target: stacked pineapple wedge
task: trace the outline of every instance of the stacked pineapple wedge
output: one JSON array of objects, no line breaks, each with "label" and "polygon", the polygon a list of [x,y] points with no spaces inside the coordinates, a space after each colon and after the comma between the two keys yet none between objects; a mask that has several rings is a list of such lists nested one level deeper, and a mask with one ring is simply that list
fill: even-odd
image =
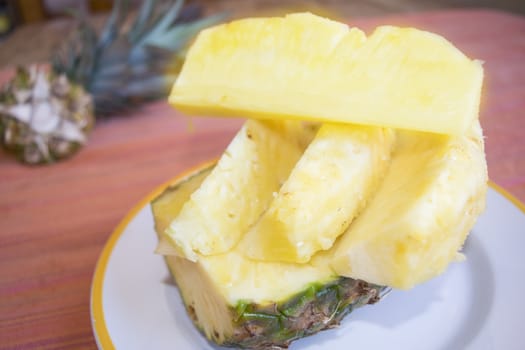
[{"label": "stacked pineapple wedge", "polygon": [[482,131],[477,119],[483,74],[480,62],[472,61],[444,39],[431,33],[409,28],[381,27],[368,37],[356,28],[305,13],[283,17],[239,20],[203,31],[191,48],[169,101],[187,112],[249,117],[218,161],[179,180],[151,203],[159,240],[158,253],[163,254],[179,288],[190,317],[207,338],[221,345],[255,349],[286,348],[292,340],[335,326],[353,308],[378,301],[385,286],[408,289],[443,272],[450,263],[462,258],[458,252],[484,206],[487,178]]}]

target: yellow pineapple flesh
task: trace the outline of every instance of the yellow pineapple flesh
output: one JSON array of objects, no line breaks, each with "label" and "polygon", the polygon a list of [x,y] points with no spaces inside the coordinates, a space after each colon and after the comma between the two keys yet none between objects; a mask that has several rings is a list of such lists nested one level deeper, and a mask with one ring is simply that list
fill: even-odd
[{"label": "yellow pineapple flesh", "polygon": [[365,205],[369,197],[377,187],[388,167],[391,150],[394,144],[395,133],[392,129],[327,123],[323,125],[302,156],[264,214],[245,234],[240,244],[242,250],[247,257],[261,261],[307,262],[317,251],[329,249],[340,234],[344,232],[353,219]]},{"label": "yellow pineapple flesh", "polygon": [[484,207],[487,184],[487,172],[482,133],[479,123],[475,123],[465,135],[452,137],[405,131],[398,133],[398,145],[392,157],[390,168],[377,192],[366,208],[342,236],[335,247],[335,251],[331,257],[331,265],[338,274],[363,279],[369,282],[406,289],[434,277],[443,272],[450,262],[458,258],[458,252],[478,216]]},{"label": "yellow pineapple flesh", "polygon": [[[152,203],[159,241],[158,252],[164,254],[193,321],[210,340],[222,345],[258,349],[287,347],[291,341],[337,324],[353,307],[376,301],[382,286],[408,289],[443,272],[451,262],[461,259],[460,248],[486,202],[487,174],[482,131],[477,119],[483,74],[480,61],[471,60],[441,36],[411,28],[379,27],[368,38],[361,30],[305,13],[278,18],[260,18],[235,21],[203,31],[192,46],[169,101],[182,110],[200,114],[218,114],[250,118],[214,167],[177,184]],[[301,121],[323,122],[314,139],[315,126],[311,129]]]},{"label": "yellow pineapple flesh", "polygon": [[307,13],[298,13],[276,18],[254,18],[235,21],[202,31],[190,49],[181,73],[172,90],[169,101],[181,110],[191,113],[276,119],[295,119],[365,124],[450,134],[462,134],[477,117],[483,76],[482,63],[470,59],[445,39],[435,34],[415,29],[386,26],[377,28],[368,38],[358,29]]},{"label": "yellow pineapple flesh", "polygon": [[176,249],[175,253],[162,250],[166,245],[159,246],[158,253],[174,253],[194,261],[198,259],[198,254],[207,255],[219,254],[230,250],[238,241],[247,229],[266,209],[274,192],[278,191],[304,150],[311,134],[310,129],[298,122],[274,121],[261,122],[248,120],[232,141],[209,176],[184,205],[179,214],[170,224],[166,231],[166,235]]},{"label": "yellow pineapple flesh", "polygon": [[[382,287],[369,284],[365,282],[337,276],[332,270],[326,260],[321,257],[311,264],[297,264],[258,262],[245,258],[237,247],[226,253],[212,256],[202,256],[195,262],[176,255],[166,255],[165,259],[179,289],[189,315],[195,324],[206,337],[218,344],[253,349],[284,348],[293,340],[334,326],[349,312],[354,308],[377,301]],[[167,228],[189,199],[211,173],[212,166],[200,169],[186,177],[177,180],[157,197],[151,204],[156,229],[161,245]]]}]

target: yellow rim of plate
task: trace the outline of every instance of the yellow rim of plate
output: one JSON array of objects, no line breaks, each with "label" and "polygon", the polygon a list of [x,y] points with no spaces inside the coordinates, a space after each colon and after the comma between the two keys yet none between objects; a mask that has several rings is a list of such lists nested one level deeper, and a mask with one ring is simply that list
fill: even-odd
[{"label": "yellow rim of plate", "polygon": [[94,331],[95,339],[99,348],[105,350],[113,350],[115,349],[107,328],[104,315],[102,295],[103,295],[103,286],[104,278],[108,262],[112,252],[121,235],[134,217],[150,202],[164,191],[168,186],[173,185],[179,182],[202,169],[211,166],[217,160],[210,160],[190,168],[182,172],[174,178],[160,185],[156,188],[133,207],[120,222],[109,237],[97,261],[91,287],[91,299],[90,303],[92,326]]},{"label": "yellow rim of plate", "polygon": [[[104,247],[96,265],[91,290],[91,312],[92,322],[96,340],[99,347],[104,350],[113,350],[115,347],[112,341],[105,322],[102,298],[104,277],[109,259],[116,243],[132,219],[153,199],[162,193],[167,186],[177,183],[194,173],[203,168],[212,165],[217,160],[213,160],[191,168],[177,176],[173,179],[159,186],[143,199],[129,211],[110,236]],[[502,187],[489,180],[489,186],[508,200],[525,214],[525,204],[515,197]]]}]

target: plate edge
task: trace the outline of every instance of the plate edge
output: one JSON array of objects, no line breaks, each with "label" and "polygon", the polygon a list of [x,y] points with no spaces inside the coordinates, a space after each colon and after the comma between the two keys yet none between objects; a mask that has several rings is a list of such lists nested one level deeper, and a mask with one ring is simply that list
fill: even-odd
[{"label": "plate edge", "polygon": [[97,261],[92,279],[90,297],[90,303],[91,323],[97,347],[102,350],[114,350],[115,348],[107,328],[104,315],[103,304],[103,283],[108,261],[115,246],[122,234],[134,217],[152,200],[159,195],[171,184],[178,182],[194,173],[199,169],[210,166],[217,161],[215,159],[204,162],[183,171],[180,174],[158,186],[143,198],[129,210],[110,235],[103,248]]},{"label": "plate edge", "polygon": [[489,180],[488,183],[489,186],[508,200],[525,214],[525,202],[523,202],[500,185],[497,184],[491,180]]}]

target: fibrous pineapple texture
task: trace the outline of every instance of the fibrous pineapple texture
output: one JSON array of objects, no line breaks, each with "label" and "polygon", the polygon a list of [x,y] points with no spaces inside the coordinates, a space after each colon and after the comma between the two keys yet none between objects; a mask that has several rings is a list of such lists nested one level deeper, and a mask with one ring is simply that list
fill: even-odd
[{"label": "fibrous pineapple texture", "polygon": [[[204,31],[191,49],[184,69],[173,89],[170,101],[180,108],[200,113],[216,112],[251,117],[213,169],[183,180],[152,203],[159,240],[159,251],[165,255],[192,320],[207,338],[222,345],[260,349],[285,347],[293,340],[332,326],[355,307],[377,301],[383,286],[408,289],[441,273],[460,256],[459,250],[485,203],[487,175],[482,132],[477,116],[483,72],[479,62],[470,60],[446,40],[434,34],[410,28],[380,27],[368,39],[361,31],[309,14],[295,14],[280,18],[240,20]],[[324,121],[319,128],[305,129],[306,125],[289,119]],[[271,123],[254,120],[271,119]]]},{"label": "fibrous pineapple texture", "polygon": [[209,255],[227,252],[239,241],[246,229],[252,225],[267,208],[274,192],[278,191],[301,155],[312,134],[311,129],[299,122],[276,122],[270,121],[262,122],[250,120],[243,127],[229,145],[211,174],[185,204],[177,218],[171,223],[167,231],[169,238],[180,251],[179,254],[194,261],[198,259],[198,254]]},{"label": "fibrous pineapple texture", "polygon": [[262,118],[289,118],[376,125],[452,134],[463,134],[477,117],[483,74],[480,61],[472,61],[445,39],[435,34],[411,28],[401,28],[390,26],[378,27],[368,38],[359,29],[306,13],[301,13],[275,18],[260,18],[239,20],[202,31],[188,53],[187,60],[170,96],[170,102],[180,109],[186,112]]},{"label": "fibrous pineapple texture", "polygon": [[317,251],[329,249],[340,234],[344,232],[367,202],[367,198],[374,192],[388,168],[391,152],[395,139],[395,133],[392,129],[351,125],[324,124],[308,147],[275,197],[267,210],[247,232],[241,243],[242,249],[248,257],[258,260],[295,262],[306,263]]},{"label": "fibrous pineapple texture", "polygon": [[484,208],[487,183],[487,172],[482,134],[480,123],[476,122],[465,135],[456,137],[444,136],[405,131],[399,133],[397,148],[392,158],[391,166],[379,189],[359,218],[344,233],[332,258],[332,265],[339,274],[399,288],[410,288],[443,272],[451,261],[455,260],[460,249],[475,221]]},{"label": "fibrous pineapple texture", "polygon": [[[335,275],[324,260],[315,265],[256,262],[245,258],[235,249],[227,253],[209,257],[203,256],[196,262],[174,255],[164,257],[178,286],[190,317],[198,329],[209,339],[221,345],[254,349],[285,348],[294,340],[337,325],[343,317],[357,307],[378,301],[383,288],[369,283]],[[151,205],[155,221],[155,228],[161,240],[165,230],[194,192],[210,174],[212,168],[207,168],[178,181],[153,201]]]},{"label": "fibrous pineapple texture", "polygon": [[[440,274],[456,257],[466,236],[483,207],[487,178],[480,124],[475,123],[469,133],[460,137],[397,130],[396,141],[388,166],[375,189],[362,198],[364,208],[331,248],[315,253],[307,263],[283,262],[278,253],[283,251],[278,248],[260,261],[246,257],[246,246],[239,244],[220,254],[205,255],[196,253],[197,259],[192,261],[181,256],[167,254],[166,260],[184,299],[188,312],[196,325],[208,339],[222,345],[260,349],[271,347],[285,347],[293,340],[334,326],[355,307],[378,300],[384,285],[407,289]],[[203,185],[207,180],[216,181],[210,168],[180,181],[151,203],[161,246],[170,246],[168,229],[194,194],[205,189]],[[230,201],[224,197],[220,203],[223,209],[215,212],[213,219],[218,222],[225,220]],[[310,200],[301,209],[304,216],[313,215],[323,209]],[[245,187],[246,195],[251,196],[255,190],[251,187]],[[312,184],[321,195],[325,186]],[[243,167],[244,159],[231,167]],[[217,205],[212,198],[208,200],[211,207]],[[379,146],[384,140],[377,138],[374,142]],[[266,232],[271,235],[272,226],[268,226]],[[243,231],[246,238],[248,228]]]}]

